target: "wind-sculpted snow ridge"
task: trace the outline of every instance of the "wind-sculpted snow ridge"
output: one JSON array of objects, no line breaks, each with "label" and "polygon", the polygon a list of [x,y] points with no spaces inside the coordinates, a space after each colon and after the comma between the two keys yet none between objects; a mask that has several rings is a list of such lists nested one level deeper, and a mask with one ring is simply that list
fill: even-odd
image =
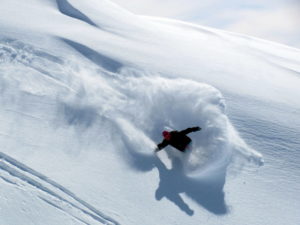
[{"label": "wind-sculpted snow ridge", "polygon": [[73,193],[59,184],[50,179],[43,175],[12,158],[4,153],[0,152],[0,178],[9,183],[15,185],[22,186],[22,188],[35,194],[42,200],[54,207],[64,212],[82,223],[87,224],[96,224],[115,225],[119,225],[119,223],[113,219],[105,215],[86,202],[82,200]]}]

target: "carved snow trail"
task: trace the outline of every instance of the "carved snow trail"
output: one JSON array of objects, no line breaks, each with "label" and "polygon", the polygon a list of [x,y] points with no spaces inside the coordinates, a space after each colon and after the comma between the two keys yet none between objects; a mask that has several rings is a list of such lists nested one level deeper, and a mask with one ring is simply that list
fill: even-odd
[{"label": "carved snow trail", "polygon": [[9,183],[9,184],[21,186],[23,188],[35,193],[40,199],[52,206],[58,209],[63,211],[76,219],[81,222],[85,224],[98,224],[115,225],[119,225],[119,222],[105,215],[94,207],[88,203],[78,197],[72,192],[61,185],[52,180],[38,172],[30,168],[9,156],[1,152],[0,153],[0,176],[4,181]]}]

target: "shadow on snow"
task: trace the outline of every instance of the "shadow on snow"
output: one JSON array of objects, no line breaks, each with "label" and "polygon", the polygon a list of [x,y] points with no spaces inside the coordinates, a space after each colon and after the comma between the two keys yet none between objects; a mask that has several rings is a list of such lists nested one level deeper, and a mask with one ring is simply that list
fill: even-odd
[{"label": "shadow on snow", "polygon": [[121,62],[117,61],[116,60],[98,52],[84,45],[74,41],[72,41],[68,39],[61,38],[61,40],[73,48],[80,53],[85,57],[97,65],[101,67],[110,72],[112,72],[114,73],[119,71],[123,66],[123,65]]},{"label": "shadow on snow", "polygon": [[138,170],[146,172],[156,167],[159,173],[159,185],[155,193],[155,199],[160,200],[164,197],[175,204],[179,209],[191,216],[195,213],[184,200],[180,194],[184,194],[190,198],[195,202],[207,210],[217,215],[223,215],[227,213],[228,209],[225,202],[225,195],[223,189],[225,182],[226,171],[213,179],[202,180],[189,177],[184,173],[182,161],[175,157],[172,158],[172,168],[168,169],[162,161],[157,156],[147,155],[133,151],[129,151],[130,156],[130,164]]},{"label": "shadow on snow", "polygon": [[77,9],[73,6],[66,0],[56,0],[57,5],[60,12],[63,14],[76,19],[80,20],[93,26],[98,27],[93,21],[84,14]]}]

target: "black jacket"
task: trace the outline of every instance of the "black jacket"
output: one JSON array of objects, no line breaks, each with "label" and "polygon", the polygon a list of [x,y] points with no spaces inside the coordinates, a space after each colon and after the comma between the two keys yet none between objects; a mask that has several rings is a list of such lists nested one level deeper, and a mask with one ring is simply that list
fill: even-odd
[{"label": "black jacket", "polygon": [[170,140],[168,140],[164,139],[161,143],[157,145],[157,151],[158,151],[169,145],[170,145],[179,150],[183,152],[184,152],[187,146],[191,141],[191,140],[187,135],[188,133],[198,131],[202,129],[199,127],[191,127],[193,128],[188,128],[184,130],[180,131],[171,131],[170,133],[171,137]]}]

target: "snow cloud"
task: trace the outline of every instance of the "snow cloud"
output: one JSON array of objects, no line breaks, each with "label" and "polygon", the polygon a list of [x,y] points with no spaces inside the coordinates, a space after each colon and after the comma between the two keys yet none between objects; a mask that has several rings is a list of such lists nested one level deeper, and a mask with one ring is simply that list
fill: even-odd
[{"label": "snow cloud", "polygon": [[243,1],[231,0],[227,1],[215,0],[205,0],[201,1],[193,0],[167,0],[163,1],[155,0],[133,0],[129,1],[121,0],[113,0],[114,2],[131,11],[138,14],[162,17],[166,17],[178,19],[213,27],[246,34],[277,42],[279,42],[300,48],[300,43],[299,39],[300,33],[299,29],[300,25],[300,4],[298,0],[274,0],[276,1],[266,0],[261,1],[255,0],[252,1],[248,0]]}]

